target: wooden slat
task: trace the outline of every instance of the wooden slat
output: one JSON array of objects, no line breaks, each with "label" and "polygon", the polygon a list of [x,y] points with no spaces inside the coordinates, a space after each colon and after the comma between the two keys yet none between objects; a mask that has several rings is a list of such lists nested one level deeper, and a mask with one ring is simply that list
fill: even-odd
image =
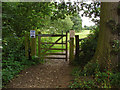
[{"label": "wooden slat", "polygon": [[65,50],[67,49],[55,48],[46,48],[48,49],[44,48],[40,48],[43,49],[44,49],[48,51],[49,50]]},{"label": "wooden slat", "polygon": [[67,59],[64,57],[43,57],[46,59]]},{"label": "wooden slat", "polygon": [[63,37],[67,35],[63,35],[59,34],[58,35],[50,34],[41,34],[37,36],[46,37],[56,37],[63,36]]},{"label": "wooden slat", "polygon": [[46,53],[46,55],[67,55],[64,53]]},{"label": "wooden slat", "polygon": [[[61,43],[63,43],[63,37],[61,42]],[[62,36],[63,34],[63,29],[62,31]],[[62,48],[63,48],[63,44],[62,44]],[[62,52],[63,52],[63,51],[62,50]]]},{"label": "wooden slat", "polygon": [[41,42],[41,44],[67,44],[65,43],[60,43],[48,42]]},{"label": "wooden slat", "polygon": [[[53,45],[49,46],[49,49],[47,49],[42,53],[46,53],[48,50],[52,49],[50,48],[53,47],[55,44],[51,44]],[[63,36],[62,35],[60,38],[55,41],[56,44],[61,38],[62,40]]]},{"label": "wooden slat", "polygon": [[53,44],[50,46],[48,47],[50,48],[55,45],[55,44],[56,43],[61,39],[64,37],[62,36],[58,39],[57,39],[54,44]]},{"label": "wooden slat", "polygon": [[68,37],[68,33],[66,31],[66,62],[68,59],[68,46],[67,41]]},{"label": "wooden slat", "polygon": [[79,55],[79,35],[75,35],[76,44],[75,47],[76,45],[75,51],[75,55],[77,59]]}]

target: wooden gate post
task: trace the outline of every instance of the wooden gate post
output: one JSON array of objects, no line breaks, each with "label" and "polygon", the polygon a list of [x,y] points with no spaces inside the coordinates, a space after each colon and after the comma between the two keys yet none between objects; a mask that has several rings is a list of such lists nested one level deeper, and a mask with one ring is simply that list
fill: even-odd
[{"label": "wooden gate post", "polygon": [[[68,32],[66,32],[66,62],[68,59],[68,45],[67,41],[68,37]],[[62,43],[63,43],[63,42],[62,41]]]},{"label": "wooden gate post", "polygon": [[76,45],[75,53],[75,57],[78,58],[79,54],[79,35],[75,35],[76,44],[75,47]]},{"label": "wooden gate post", "polygon": [[29,58],[29,51],[28,53],[29,49],[29,33],[27,32],[25,32],[25,57],[28,58]]},{"label": "wooden gate post", "polygon": [[70,30],[70,44],[69,57],[69,64],[72,64],[72,62],[74,59],[74,43],[75,31],[74,30]]},{"label": "wooden gate post", "polygon": [[36,56],[36,36],[35,38],[31,38],[30,44],[31,48],[31,57],[34,56]]}]

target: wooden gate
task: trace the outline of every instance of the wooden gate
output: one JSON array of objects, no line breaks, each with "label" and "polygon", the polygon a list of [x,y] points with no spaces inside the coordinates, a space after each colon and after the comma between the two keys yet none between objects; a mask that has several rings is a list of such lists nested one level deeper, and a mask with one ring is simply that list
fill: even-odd
[{"label": "wooden gate", "polygon": [[[66,34],[41,34],[41,32],[38,32],[38,56],[39,58],[52,59],[65,59],[67,62],[68,58],[68,46],[67,41],[68,37],[68,33],[66,31]],[[60,37],[54,42],[42,42],[41,38],[42,40],[42,37]],[[49,52],[46,52],[50,50],[61,50],[65,52],[62,53],[47,53]],[[58,45],[62,44],[60,45],[65,45],[65,48],[51,48],[56,44],[60,44]],[[44,48],[41,47],[43,44],[50,45],[49,48]],[[66,39],[66,41],[64,42],[59,43],[58,40],[59,42],[62,38],[63,39],[64,36]],[[50,55],[56,55],[56,56],[60,55],[62,57],[50,57]],[[44,52],[40,52],[43,50],[41,49],[44,49]],[[63,57],[64,56],[66,57]]]}]

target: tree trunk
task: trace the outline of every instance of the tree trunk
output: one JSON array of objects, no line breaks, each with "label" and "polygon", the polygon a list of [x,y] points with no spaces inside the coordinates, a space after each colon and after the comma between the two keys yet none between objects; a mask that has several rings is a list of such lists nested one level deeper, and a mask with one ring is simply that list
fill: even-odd
[{"label": "tree trunk", "polygon": [[[118,66],[119,64],[118,69],[120,72],[120,52],[119,50],[118,57]],[[120,7],[118,13],[119,13],[118,16],[118,23],[120,26]],[[118,39],[120,42],[120,32],[118,32]],[[119,7],[120,5],[120,0],[119,2]],[[120,45],[119,43],[119,47],[120,49]]]},{"label": "tree trunk", "polygon": [[100,28],[98,42],[96,52],[94,56],[92,61],[96,62],[94,61],[98,60],[98,62],[100,66],[100,67],[102,70],[106,68],[106,66],[107,68],[109,64],[111,61],[111,66],[109,67],[113,68],[116,67],[118,59],[118,56],[113,54],[111,54],[112,46],[110,43],[112,41],[118,39],[118,35],[116,34],[112,34],[114,33],[110,31],[112,31],[112,27],[111,29],[110,26],[108,26],[107,22],[111,20],[115,21],[118,25],[118,14],[117,12],[118,2],[101,2],[101,7],[100,22]]}]

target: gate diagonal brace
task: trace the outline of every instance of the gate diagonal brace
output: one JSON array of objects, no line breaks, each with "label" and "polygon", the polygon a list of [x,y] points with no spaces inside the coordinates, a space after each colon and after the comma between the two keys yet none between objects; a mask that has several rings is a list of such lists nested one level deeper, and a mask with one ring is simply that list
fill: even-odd
[{"label": "gate diagonal brace", "polygon": [[62,35],[58,40],[54,41],[56,42],[52,44],[48,49],[43,52],[44,53],[45,53],[53,46],[60,40],[64,37]]}]

